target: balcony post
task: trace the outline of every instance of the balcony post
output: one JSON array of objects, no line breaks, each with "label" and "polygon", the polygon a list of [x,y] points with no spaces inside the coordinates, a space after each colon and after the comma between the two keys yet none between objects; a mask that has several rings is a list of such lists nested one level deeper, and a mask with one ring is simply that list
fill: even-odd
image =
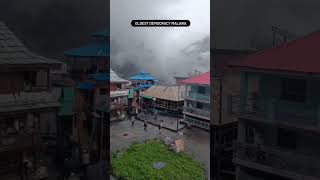
[{"label": "balcony post", "polygon": [[241,75],[241,79],[240,83],[241,81],[240,90],[240,112],[245,112],[246,108],[248,93],[248,76],[247,72],[242,72]]}]

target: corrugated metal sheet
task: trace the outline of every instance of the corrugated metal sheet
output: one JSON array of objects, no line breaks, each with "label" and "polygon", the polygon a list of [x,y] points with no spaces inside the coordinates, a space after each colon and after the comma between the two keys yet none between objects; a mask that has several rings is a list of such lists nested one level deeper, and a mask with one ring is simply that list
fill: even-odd
[{"label": "corrugated metal sheet", "polygon": [[167,86],[157,85],[153,85],[148,89],[143,92],[143,96],[149,97],[153,97],[159,99],[174,101],[183,101],[184,99],[182,95],[185,90],[185,86]]},{"label": "corrugated metal sheet", "polygon": [[229,63],[229,66],[242,68],[246,68],[260,70],[283,71],[288,72],[307,73],[311,73],[320,74],[320,63],[319,59],[320,53],[320,32],[315,32],[304,37],[277,47],[265,50],[233,61]]},{"label": "corrugated metal sheet", "polygon": [[110,70],[110,82],[113,83],[129,83],[129,81],[121,78],[111,69]]}]

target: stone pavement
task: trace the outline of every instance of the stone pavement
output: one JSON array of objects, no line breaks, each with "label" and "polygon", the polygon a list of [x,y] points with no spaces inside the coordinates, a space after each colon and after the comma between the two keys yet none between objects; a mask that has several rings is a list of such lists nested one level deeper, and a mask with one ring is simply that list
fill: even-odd
[{"label": "stone pavement", "polygon": [[201,129],[195,128],[189,129],[185,128],[177,132],[171,131],[166,129],[162,129],[160,134],[158,127],[150,124],[149,123],[146,132],[144,129],[142,121],[135,121],[133,128],[130,120],[124,120],[126,121],[112,122],[110,126],[110,148],[111,152],[115,152],[118,150],[124,150],[130,146],[134,142],[142,142],[149,139],[170,137],[173,140],[179,139],[183,139],[185,142],[185,152],[190,155],[195,159],[202,163],[205,167],[207,175],[207,177],[210,177],[210,133]]}]

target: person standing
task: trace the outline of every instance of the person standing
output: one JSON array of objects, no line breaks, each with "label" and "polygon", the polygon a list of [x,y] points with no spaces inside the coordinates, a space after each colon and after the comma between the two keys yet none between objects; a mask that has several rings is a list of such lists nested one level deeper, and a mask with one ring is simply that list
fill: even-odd
[{"label": "person standing", "polygon": [[132,128],[134,125],[135,117],[132,115],[131,118]]},{"label": "person standing", "polygon": [[163,120],[161,120],[159,126],[159,131],[161,134],[161,130],[163,126]]},{"label": "person standing", "polygon": [[144,120],[144,130],[146,130],[147,126],[147,122],[148,121]]}]

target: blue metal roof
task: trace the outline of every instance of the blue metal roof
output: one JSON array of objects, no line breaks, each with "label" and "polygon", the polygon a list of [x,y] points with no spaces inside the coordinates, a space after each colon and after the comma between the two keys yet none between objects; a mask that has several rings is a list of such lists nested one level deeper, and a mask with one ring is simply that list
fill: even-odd
[{"label": "blue metal roof", "polygon": [[153,77],[148,73],[144,71],[141,71],[139,74],[130,78],[132,80],[157,80]]},{"label": "blue metal roof", "polygon": [[93,38],[94,37],[109,37],[110,35],[110,33],[108,29],[106,28],[100,31],[96,31],[98,32],[92,33]]},{"label": "blue metal roof", "polygon": [[78,84],[78,88],[84,90],[90,90],[95,88],[95,84],[91,82],[81,82]]},{"label": "blue metal roof", "polygon": [[142,84],[137,86],[141,89],[143,89],[148,88],[152,86],[152,84]]},{"label": "blue metal roof", "polygon": [[105,73],[97,73],[95,74],[90,74],[89,77],[95,79],[97,81],[108,81],[110,79],[109,74]]},{"label": "blue metal roof", "polygon": [[78,57],[106,57],[110,55],[110,44],[106,42],[97,42],[83,46],[79,48],[75,48],[64,52],[65,56]]}]

